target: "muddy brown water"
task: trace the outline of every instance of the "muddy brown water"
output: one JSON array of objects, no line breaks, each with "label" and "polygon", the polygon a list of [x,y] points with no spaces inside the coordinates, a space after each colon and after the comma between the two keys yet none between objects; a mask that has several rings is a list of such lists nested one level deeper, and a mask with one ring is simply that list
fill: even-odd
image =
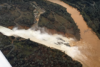
[{"label": "muddy brown water", "polygon": [[70,6],[67,4],[59,0],[47,0],[49,1],[60,5],[66,8],[67,12],[71,14],[71,16],[80,30],[81,40],[73,43],[74,46],[78,46],[79,48],[79,49],[83,55],[84,55],[86,56],[81,58],[83,59],[81,59],[76,58],[78,59],[74,59],[82,63],[83,67],[100,67],[100,41],[98,37],[96,35],[91,29],[91,28],[88,27],[82,16],[81,14],[80,16],[80,13],[77,9],[72,7],[73,6]]},{"label": "muddy brown water", "polygon": [[[82,63],[83,67],[100,67],[100,52],[99,54],[100,50],[100,41],[96,35],[91,29],[91,28],[88,27],[86,23],[83,19],[82,15],[80,15],[80,12],[76,9],[63,2],[59,0],[48,0],[54,3],[58,4],[66,8],[67,12],[71,14],[71,16],[80,30],[80,32],[81,40],[79,41],[73,42],[72,41],[71,46],[77,46],[79,50],[80,52],[82,52],[77,54],[79,55],[74,58],[72,57],[73,59],[78,61]],[[6,36],[6,30],[7,30],[9,35],[15,34],[25,38],[30,37],[31,40],[34,41],[44,44],[47,46],[49,45],[48,44],[49,43],[44,43],[46,42],[40,40],[36,40],[36,39],[30,36],[32,34],[27,32],[31,32],[28,30],[22,30],[20,31],[20,30],[14,33],[15,32],[4,28],[1,26],[1,32],[4,32]],[[65,50],[67,47],[64,49],[60,46],[54,45],[56,46],[52,46],[55,44],[51,45],[53,44],[50,45],[49,46],[54,47],[55,47],[61,50]],[[69,47],[70,51],[69,49],[68,51],[68,54],[72,56],[73,55],[75,55],[70,53],[69,53],[71,50]],[[8,28],[12,29],[14,27],[12,26]],[[54,33],[56,32],[54,31],[50,32],[52,31],[49,32]],[[24,33],[21,33],[19,32],[23,32]],[[34,32],[38,33],[35,31],[34,31]],[[26,35],[23,34],[25,34],[26,32]]]}]

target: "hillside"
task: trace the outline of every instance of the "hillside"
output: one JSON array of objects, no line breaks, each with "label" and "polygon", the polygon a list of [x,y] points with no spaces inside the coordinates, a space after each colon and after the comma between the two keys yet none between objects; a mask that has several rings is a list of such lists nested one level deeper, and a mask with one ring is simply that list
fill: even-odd
[{"label": "hillside", "polygon": [[59,32],[61,32],[65,34],[65,33],[73,35],[78,40],[80,40],[80,34],[79,34],[80,32],[78,28],[75,23],[71,17],[69,13],[67,13],[66,9],[63,7],[59,5],[49,2],[45,0],[40,0],[42,1],[36,0],[32,0],[18,1],[14,0],[16,1],[12,0],[14,1],[11,1],[11,3],[7,2],[9,3],[6,2],[5,4],[5,2],[1,4],[0,17],[0,25],[7,26],[5,27],[13,26],[17,25],[26,26],[30,28],[34,23],[35,19],[34,17],[33,10],[36,8],[32,7],[31,3],[30,5],[30,1],[33,2],[31,1],[35,1],[37,4],[39,6],[45,10],[46,12],[40,16],[40,20],[38,25],[41,27],[45,27],[49,29],[55,30]]},{"label": "hillside", "polygon": [[52,49],[48,47],[44,46],[41,44],[36,43],[31,41],[28,39],[27,40],[20,38],[8,37],[1,34],[0,35],[0,50],[2,50],[4,54],[7,58],[13,67],[82,67],[82,65],[80,63],[73,60],[68,56],[64,53],[61,52],[61,51],[54,49]]},{"label": "hillside", "polygon": [[96,33],[99,38],[100,38],[100,0],[61,0],[68,4],[78,9],[81,13],[84,19],[87,23],[87,24],[91,29],[92,27],[92,30]]},{"label": "hillside", "polygon": [[[35,16],[33,12],[36,9],[29,3],[35,1],[39,7],[45,10],[46,12],[40,16],[40,18],[39,23],[38,23],[40,27],[45,27],[52,30],[57,30],[55,31],[61,32],[65,34],[66,33],[70,34],[76,37],[77,40],[80,40],[80,32],[78,28],[75,23],[71,17],[69,13],[67,13],[66,9],[63,7],[59,5],[49,2],[45,0],[2,0],[2,1],[0,0],[0,25],[7,27],[20,26],[24,26],[28,28],[29,28],[33,25],[34,25],[36,19],[33,17]],[[36,43],[31,41],[28,39],[26,39],[26,40],[22,38],[8,37],[0,33],[0,50],[2,50],[2,51],[13,67],[82,67],[82,65],[78,62],[74,60],[64,53],[58,50],[48,47],[44,46],[41,44]]]}]

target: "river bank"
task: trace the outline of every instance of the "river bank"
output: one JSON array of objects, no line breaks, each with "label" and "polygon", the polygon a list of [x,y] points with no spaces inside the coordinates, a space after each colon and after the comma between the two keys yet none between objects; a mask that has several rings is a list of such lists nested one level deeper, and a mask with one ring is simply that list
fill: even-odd
[{"label": "river bank", "polygon": [[[10,29],[6,28],[6,27],[0,26],[0,38],[1,38],[0,41],[1,45],[0,43],[0,48],[3,52],[12,65],[14,67],[22,66],[26,67],[30,66],[31,67],[35,66],[35,67],[39,66],[44,67],[42,66],[48,67],[46,66],[51,67],[67,67],[65,66],[76,67],[74,66],[82,67],[82,66],[79,62],[72,60],[69,56],[62,52],[58,50],[54,49],[55,48],[60,49],[61,47],[61,50],[66,50],[62,48],[65,48],[63,47],[69,48],[69,41],[74,39],[68,38],[66,38],[61,35],[55,34],[56,33],[58,32],[53,32],[56,30],[51,30],[48,32],[53,33],[53,35],[50,35],[44,31],[43,33],[39,32],[42,30],[38,30],[36,31],[28,29],[26,31],[23,26],[22,25],[23,25],[27,26],[25,22],[25,24],[23,24],[23,21],[21,26],[20,24],[18,25],[17,26],[21,29],[17,29],[17,27],[12,25],[8,25]],[[74,55],[74,51],[72,47],[71,51],[73,52],[72,54]],[[11,37],[9,36],[14,36],[18,38]],[[21,18],[17,18],[16,22],[18,19],[22,19]],[[20,11],[20,10],[18,7],[17,9]],[[4,35],[1,34],[2,32]],[[22,8],[21,5],[20,8]],[[78,27],[74,28],[77,29],[77,28]],[[23,37],[21,38],[19,38],[19,37]],[[78,49],[76,48],[75,48],[76,50]],[[69,51],[71,50],[69,49],[68,49]],[[74,24],[73,21],[72,23]],[[69,54],[70,56],[70,51]],[[19,17],[21,17],[20,15]],[[6,24],[4,25],[6,26]],[[41,29],[43,29],[42,27]],[[12,29],[14,30],[11,30]],[[6,35],[8,36],[5,36]],[[44,45],[46,46],[43,46]],[[49,47],[46,47],[47,46]]]},{"label": "river bank", "polygon": [[[19,37],[19,38],[10,37],[10,36],[9,37],[4,35],[0,34],[0,50],[2,50],[5,56],[7,57],[8,60],[8,59],[12,66],[14,67],[23,66],[26,67],[29,66],[29,67],[40,66],[43,67],[43,66],[48,66],[48,67],[66,67],[66,66],[69,66],[69,67],[75,67],[75,66],[82,67],[82,65],[79,62],[77,62],[71,59],[70,57],[63,52],[60,51],[51,47],[51,48],[46,46],[43,46],[43,44],[39,44],[39,42],[38,43],[31,41],[30,40],[26,38],[26,39],[24,39]],[[31,39],[29,36],[33,34],[29,34],[29,31],[25,31],[28,32],[29,36],[26,34],[26,37],[29,37]],[[13,44],[14,48],[13,51],[12,51],[12,46],[9,46],[10,44]],[[11,32],[10,29],[9,30],[5,29],[6,31],[10,31],[7,33],[9,35]],[[25,35],[25,32],[23,32],[24,34],[21,35]],[[33,36],[31,36],[34,39],[34,37]],[[0,31],[1,31],[1,28],[0,28]],[[16,33],[17,35],[18,33]],[[11,53],[9,53],[10,51]],[[21,34],[21,33],[19,32]],[[8,33],[9,33],[9,34]],[[34,33],[33,33],[34,34]],[[36,40],[36,39],[35,39]],[[49,45],[49,44],[48,45]],[[12,51],[12,52],[11,51]]]},{"label": "river bank", "polygon": [[100,6],[99,8],[100,4],[99,5],[100,1],[98,0],[90,0],[92,1],[88,0],[89,1],[76,0],[77,1],[71,0],[72,1],[68,0],[61,0],[64,2],[74,7],[75,8],[77,8],[80,12],[80,13],[83,17],[89,27],[95,32],[99,39],[100,39],[100,21],[99,18],[100,20],[99,14],[100,16],[99,10],[100,12]]},{"label": "river bank", "polygon": [[66,8],[66,9],[71,15],[71,16],[74,20],[80,30],[81,40],[73,44],[79,47],[80,52],[84,55],[86,55],[81,57],[80,59],[78,56],[76,60],[80,61],[83,65],[83,67],[99,67],[100,66],[99,62],[100,64],[100,59],[99,61],[100,55],[99,53],[100,49],[99,51],[100,45],[99,46],[100,42],[100,41],[94,32],[88,27],[86,23],[83,19],[82,15],[80,15],[80,12],[76,9],[63,2],[59,0],[48,0],[54,3],[56,3]]},{"label": "river bank", "polygon": [[[39,27],[45,27],[52,30],[57,30],[55,31],[63,33],[64,36],[64,33],[66,37],[66,34],[70,34],[72,35],[68,37],[74,36],[77,40],[80,40],[80,36],[79,32],[80,32],[78,28],[73,20],[70,15],[70,14],[67,13],[65,8],[59,5],[51,3],[45,0],[37,1],[39,0],[32,0],[35,1],[40,8],[45,10],[46,12],[40,16],[39,24],[38,22]],[[37,23],[34,21],[38,19],[35,19],[35,14],[32,12],[36,9],[30,4],[29,0],[25,0],[24,2],[20,1],[13,1],[10,3],[4,2],[5,4],[2,3],[2,5],[3,5],[1,10],[0,11],[1,15],[0,15],[2,18],[1,17],[0,22],[1,20],[0,25],[2,25],[6,27],[12,26],[16,26],[16,25],[20,27],[23,26],[28,28],[29,26],[29,28],[35,23]],[[9,9],[6,5],[10,6]],[[3,9],[5,8],[7,7],[7,9]]]}]

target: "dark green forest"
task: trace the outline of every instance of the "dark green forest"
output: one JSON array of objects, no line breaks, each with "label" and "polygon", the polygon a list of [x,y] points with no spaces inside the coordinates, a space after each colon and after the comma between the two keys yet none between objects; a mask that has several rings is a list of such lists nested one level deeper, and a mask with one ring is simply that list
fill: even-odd
[{"label": "dark green forest", "polygon": [[17,25],[14,23],[20,24],[18,25],[23,25],[29,27],[31,27],[34,23],[34,15],[33,13],[34,7],[32,7],[29,3],[33,1],[35,1],[38,5],[40,7],[46,11],[45,13],[40,16],[40,20],[38,25],[41,27],[46,27],[46,28],[55,30],[59,32],[70,34],[73,36],[76,36],[74,37],[78,40],[80,40],[80,34],[79,34],[80,32],[77,26],[74,21],[71,17],[71,15],[65,10],[67,9],[57,4],[49,2],[50,1],[44,0],[5,0],[0,2],[3,4],[3,3],[7,3],[12,7],[9,9],[4,9],[4,7],[1,11],[0,9],[0,15],[2,18],[0,20],[1,21],[0,24],[1,25],[8,27],[8,26],[12,26]]},{"label": "dark green forest", "polygon": [[2,50],[2,51],[11,64],[12,66],[13,67],[82,67],[82,65],[78,62],[73,60],[68,56],[64,53],[58,50],[49,48],[49,47],[44,46],[41,44],[36,43],[29,40],[30,39],[25,39],[12,37],[8,37],[1,34],[0,35],[0,42],[1,40],[0,45],[0,50]]},{"label": "dark green forest", "polygon": [[[39,26],[41,27],[45,27],[51,29],[53,29],[59,32],[63,32],[64,34],[67,33],[73,35],[74,35],[77,40],[80,40],[80,33],[79,35],[80,32],[77,26],[71,16],[66,10],[67,9],[57,4],[49,2],[50,1],[44,0],[30,0],[31,1],[35,1],[38,5],[39,6],[44,9],[46,10],[46,12],[40,16]],[[23,0],[27,2],[30,1],[28,0]],[[52,15],[52,17],[48,17],[51,16]],[[47,20],[44,20],[45,19]]]},{"label": "dark green forest", "polygon": [[[0,25],[7,27],[11,26],[15,26],[16,25],[15,23],[26,26],[31,27],[32,24],[34,24],[34,16],[33,12],[34,8],[30,5],[30,1],[35,1],[38,5],[39,6],[47,11],[46,13],[42,14],[40,18],[39,25],[39,26],[44,27],[46,27],[50,29],[54,29],[58,31],[66,33],[67,31],[71,29],[73,32],[69,34],[74,34],[72,35],[78,34],[79,36],[79,30],[70,15],[70,14],[67,13],[65,8],[60,6],[59,5],[48,2],[45,0],[0,0],[0,4],[8,3],[2,8],[0,5]],[[30,41],[30,39],[17,38],[13,37],[9,37],[5,36],[1,33],[0,34],[0,48],[10,63],[11,63],[12,67],[82,67],[82,64],[74,60],[63,52],[60,51],[55,49],[51,49],[50,47],[42,46],[44,45],[40,44]],[[55,20],[54,16],[51,15],[55,14],[55,17],[64,19],[65,21],[58,22],[59,19]],[[49,21],[48,24],[46,24],[42,23],[42,21],[46,21],[47,20]],[[59,27],[54,27],[56,26],[53,24],[55,24]],[[7,7],[10,5],[12,7]],[[80,39],[80,36],[77,38]],[[43,18],[45,18],[45,20],[44,19],[40,19]],[[51,16],[53,17],[50,17]]]},{"label": "dark green forest", "polygon": [[100,0],[61,0],[72,6],[78,9],[81,13],[84,19],[87,23],[90,28],[92,28],[92,30],[96,33],[99,38],[100,38]]}]

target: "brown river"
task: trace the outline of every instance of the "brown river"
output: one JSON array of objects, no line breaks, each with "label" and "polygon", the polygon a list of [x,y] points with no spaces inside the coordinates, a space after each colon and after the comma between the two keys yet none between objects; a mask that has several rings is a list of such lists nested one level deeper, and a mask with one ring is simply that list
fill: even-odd
[{"label": "brown river", "polygon": [[[11,27],[12,28],[13,28],[12,30],[8,28],[1,26],[0,27],[0,32],[7,36],[11,36],[20,37],[27,39],[30,39],[31,41],[39,43],[49,47],[61,50],[61,51],[66,53],[68,55],[74,60],[78,61],[82,63],[83,67],[100,67],[100,41],[96,35],[95,32],[92,31],[91,28],[88,27],[86,23],[83,19],[82,15],[80,15],[80,12],[76,9],[63,2],[59,0],[47,0],[49,1],[60,5],[66,8],[67,12],[71,14],[71,16],[80,30],[80,34],[81,38],[80,41],[77,41],[73,38],[64,37],[64,36],[57,34],[52,35],[45,31],[45,29],[40,27],[39,28],[38,30],[35,30],[32,28],[25,30],[27,29],[18,29],[18,27],[13,27],[15,28]],[[43,33],[40,32],[42,31]],[[68,46],[70,45],[71,47]]]},{"label": "brown river", "polygon": [[80,52],[86,56],[86,58],[83,57],[83,60],[80,60],[76,59],[79,61],[83,64],[83,67],[100,67],[100,52],[99,54],[100,50],[100,41],[96,35],[91,29],[91,28],[88,27],[86,23],[83,19],[82,15],[80,15],[80,13],[77,9],[72,7],[65,3],[59,0],[49,0],[49,1],[60,5],[66,8],[67,12],[71,14],[71,16],[80,30],[81,40],[78,42],[73,43],[73,44],[78,46],[80,51],[82,51]]}]

